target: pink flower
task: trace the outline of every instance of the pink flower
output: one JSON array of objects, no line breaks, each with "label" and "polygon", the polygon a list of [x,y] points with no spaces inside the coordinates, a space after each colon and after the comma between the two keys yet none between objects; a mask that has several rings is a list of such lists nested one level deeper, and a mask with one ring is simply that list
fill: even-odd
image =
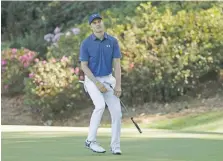
[{"label": "pink flower", "polygon": [[29,65],[29,63],[27,62],[26,63],[25,61],[24,66],[26,69]]},{"label": "pink flower", "polygon": [[29,55],[26,57],[26,61],[31,61],[33,57],[34,56]]},{"label": "pink flower", "polygon": [[33,72],[32,74],[31,72],[29,75],[29,78],[33,78],[34,76]]},{"label": "pink flower", "polygon": [[130,69],[134,68],[134,63],[133,62],[129,65]]},{"label": "pink flower", "polygon": [[71,73],[75,73],[75,72],[74,68],[70,68]]},{"label": "pink flower", "polygon": [[26,54],[26,55],[23,56],[23,59],[26,60],[30,57]]},{"label": "pink flower", "polygon": [[65,62],[63,61],[67,62],[68,60],[69,59],[65,56],[63,56],[61,60],[61,62]]},{"label": "pink flower", "polygon": [[41,62],[44,64],[48,63],[44,60],[44,61]]},{"label": "pink flower", "polygon": [[55,63],[56,61],[56,59],[54,58],[50,60],[52,61],[51,62]]},{"label": "pink flower", "polygon": [[74,72],[75,72],[76,75],[80,74],[79,73],[79,69],[80,71],[79,67],[76,67]]},{"label": "pink flower", "polygon": [[2,67],[3,66],[7,64],[7,61],[6,60],[2,60],[1,63]]},{"label": "pink flower", "polygon": [[36,63],[40,61],[39,60],[38,58],[34,58],[36,59],[34,60]]},{"label": "pink flower", "polygon": [[25,63],[27,60],[29,58],[25,55],[20,57],[19,56],[19,60],[23,63]]},{"label": "pink flower", "polygon": [[30,53],[29,51],[28,56],[32,56],[33,55],[31,51]]},{"label": "pink flower", "polygon": [[17,50],[16,48],[13,48],[12,51],[13,54],[16,54]]},{"label": "pink flower", "polygon": [[35,53],[30,51],[28,54],[29,57],[32,58],[34,57]]}]

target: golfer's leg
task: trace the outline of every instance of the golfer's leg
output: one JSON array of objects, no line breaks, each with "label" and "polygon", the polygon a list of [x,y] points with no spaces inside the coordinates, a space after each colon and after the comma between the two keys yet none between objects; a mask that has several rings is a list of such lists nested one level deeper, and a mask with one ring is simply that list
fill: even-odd
[{"label": "golfer's leg", "polygon": [[111,147],[119,147],[120,149],[120,141],[121,127],[121,123],[122,115],[120,102],[119,98],[118,98],[114,95],[112,90],[109,90],[104,96],[106,104],[108,105],[108,108],[110,112],[112,121],[112,132]]},{"label": "golfer's leg", "polygon": [[95,109],[93,111],[90,121],[89,131],[87,140],[90,141],[96,141],[96,137],[98,128],[100,124],[101,119],[105,108],[105,103],[104,98],[102,94],[98,89],[93,82],[87,82],[85,85],[90,96],[92,100],[95,107]]}]

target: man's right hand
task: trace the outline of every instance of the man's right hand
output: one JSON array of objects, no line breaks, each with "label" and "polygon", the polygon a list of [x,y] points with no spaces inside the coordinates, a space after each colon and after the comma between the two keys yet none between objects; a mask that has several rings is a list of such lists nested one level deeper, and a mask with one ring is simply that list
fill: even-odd
[{"label": "man's right hand", "polygon": [[101,82],[97,81],[95,84],[99,90],[100,92],[105,93],[108,91],[107,89]]},{"label": "man's right hand", "polygon": [[86,76],[92,81],[93,81],[95,85],[96,85],[100,92],[104,93],[108,91],[104,85],[99,81],[97,80],[91,71],[88,66],[88,62],[86,61],[81,61],[81,68]]}]

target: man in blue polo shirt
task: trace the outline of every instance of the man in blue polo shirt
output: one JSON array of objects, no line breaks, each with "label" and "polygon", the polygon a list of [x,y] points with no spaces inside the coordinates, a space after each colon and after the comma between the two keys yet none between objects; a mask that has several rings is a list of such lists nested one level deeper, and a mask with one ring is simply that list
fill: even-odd
[{"label": "man in blue polo shirt", "polygon": [[[89,18],[89,23],[91,30],[92,28],[93,33],[82,42],[80,50],[80,54],[79,58],[81,62],[81,67],[85,75],[84,85],[92,100],[95,107],[91,117],[88,136],[85,142],[86,147],[97,153],[104,153],[105,149],[99,145],[96,141],[97,131],[100,124],[103,113],[105,108],[105,104],[107,105],[111,115],[112,125],[112,135],[110,147],[113,154],[121,154],[120,145],[121,121],[122,115],[121,111],[121,107],[119,98],[121,94],[121,71],[120,62],[121,54],[117,39],[105,33],[102,18],[99,14],[92,14]],[[114,77],[112,74],[114,71]]]}]

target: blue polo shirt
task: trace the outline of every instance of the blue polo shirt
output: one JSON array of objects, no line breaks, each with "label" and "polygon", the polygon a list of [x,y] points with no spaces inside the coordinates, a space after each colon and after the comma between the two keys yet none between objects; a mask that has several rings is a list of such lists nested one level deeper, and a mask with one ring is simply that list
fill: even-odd
[{"label": "blue polo shirt", "polygon": [[94,75],[95,76],[104,76],[108,75],[112,73],[112,64],[113,58],[121,58],[121,54],[117,39],[105,33],[104,38],[105,39],[101,40],[97,39],[95,35],[93,34],[88,37],[83,41],[81,45],[80,50],[79,60],[82,61],[88,61],[88,66]]}]

